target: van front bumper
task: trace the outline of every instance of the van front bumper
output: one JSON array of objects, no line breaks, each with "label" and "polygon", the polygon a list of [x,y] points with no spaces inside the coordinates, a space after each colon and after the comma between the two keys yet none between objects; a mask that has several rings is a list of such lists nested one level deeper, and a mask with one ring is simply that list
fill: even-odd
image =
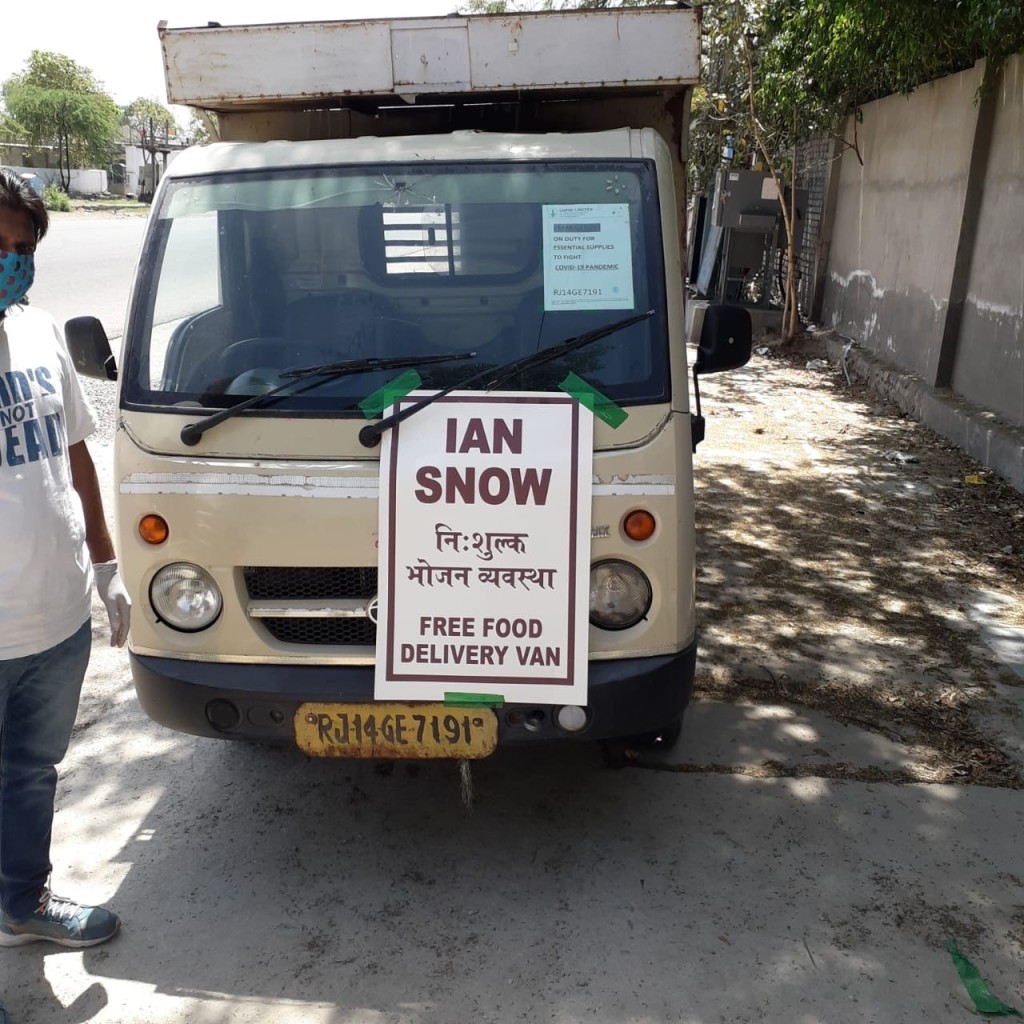
[{"label": "van front bumper", "polygon": [[[204,737],[294,743],[294,714],[305,702],[372,703],[374,666],[277,665],[214,663],[134,655],[129,658],[138,699],[149,718],[173,730]],[[498,710],[499,744],[560,740],[601,740],[658,730],[681,717],[690,699],[696,660],[696,642],[675,655],[589,662],[587,726],[572,734],[559,728],[554,717],[559,705],[509,704]]]}]

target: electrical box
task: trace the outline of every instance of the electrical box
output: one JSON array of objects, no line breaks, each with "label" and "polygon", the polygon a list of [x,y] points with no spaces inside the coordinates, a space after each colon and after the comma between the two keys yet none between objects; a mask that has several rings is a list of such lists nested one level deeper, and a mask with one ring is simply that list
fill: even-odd
[{"label": "electrical box", "polygon": [[[771,175],[760,171],[724,168],[717,174],[711,202],[710,225],[707,229],[696,284],[698,294],[715,296],[722,301],[751,304],[766,308],[781,300],[781,262],[788,245],[779,194]],[[797,189],[794,223],[794,245],[798,251],[802,245],[803,226],[808,195],[807,189]]]}]

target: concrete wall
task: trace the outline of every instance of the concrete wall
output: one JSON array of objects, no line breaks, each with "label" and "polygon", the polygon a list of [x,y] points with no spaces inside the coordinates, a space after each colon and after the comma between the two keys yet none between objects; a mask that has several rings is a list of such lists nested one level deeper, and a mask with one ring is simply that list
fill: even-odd
[{"label": "concrete wall", "polygon": [[96,169],[72,169],[70,176],[69,193],[73,195],[86,195],[101,194],[107,191],[108,176],[107,171]]},{"label": "concrete wall", "polygon": [[959,335],[950,382],[954,391],[1016,424],[1024,425],[1024,220],[1024,55],[1018,55],[1005,67],[995,95],[991,138],[985,182],[977,217],[977,233],[964,298]]},{"label": "concrete wall", "polygon": [[[89,195],[107,192],[108,173],[104,170],[93,169],[72,169],[70,173],[69,195]],[[27,172],[37,175],[45,185],[60,181],[60,171],[55,168],[48,168],[7,165],[17,173]]]},{"label": "concrete wall", "polygon": [[944,388],[1015,425],[1024,425],[1024,358],[1021,322],[1024,315],[1024,54],[1008,61],[987,94],[977,94],[985,72],[984,61],[968,71],[921,87],[909,97],[891,96],[865,107],[857,132],[862,165],[854,151],[846,150],[840,164],[821,319],[892,365],[920,376],[927,387]]},{"label": "concrete wall", "polygon": [[23,166],[33,170],[41,168],[57,167],[59,163],[56,148],[47,146],[35,147],[19,143],[0,143],[0,163],[4,166]]},{"label": "concrete wall", "polygon": [[979,68],[921,87],[911,97],[891,96],[863,108],[863,123],[856,127],[863,167],[852,149],[845,152],[842,159],[823,311],[826,321],[878,353],[930,380],[934,378],[953,269],[971,155],[976,112],[972,100],[982,80]]}]

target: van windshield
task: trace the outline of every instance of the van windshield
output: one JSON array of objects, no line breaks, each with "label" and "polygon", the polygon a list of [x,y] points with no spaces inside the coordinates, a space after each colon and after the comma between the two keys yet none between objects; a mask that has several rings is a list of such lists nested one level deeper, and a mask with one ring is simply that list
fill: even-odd
[{"label": "van windshield", "polygon": [[[152,221],[136,292],[126,355],[122,401],[128,407],[229,406],[282,384],[288,370],[342,360],[475,352],[473,360],[425,364],[420,373],[423,389],[441,388],[637,312],[655,309],[653,317],[505,383],[507,390],[553,390],[571,370],[621,405],[666,402],[669,387],[664,265],[655,175],[649,161],[628,160],[354,166],[234,173],[168,182]],[[286,393],[257,414],[361,415],[356,404],[396,374],[377,370]]]}]

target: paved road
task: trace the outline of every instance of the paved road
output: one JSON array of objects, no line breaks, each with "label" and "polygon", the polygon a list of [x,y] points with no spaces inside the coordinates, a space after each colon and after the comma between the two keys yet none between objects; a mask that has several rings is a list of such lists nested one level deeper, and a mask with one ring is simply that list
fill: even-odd
[{"label": "paved road", "polygon": [[[113,944],[77,953],[29,947],[1,952],[0,995],[15,1024],[249,1024],[506,1024],[511,1021],[616,1024],[957,1024],[974,1019],[943,943],[953,935],[1005,1001],[1023,1010],[1024,888],[1021,878],[1024,814],[1019,791],[978,786],[894,783],[921,753],[908,744],[793,704],[701,701],[692,708],[678,748],[668,759],[612,772],[591,747],[500,754],[473,767],[473,813],[461,803],[459,774],[451,764],[379,766],[307,760],[295,750],[242,746],[175,735],[154,725],[138,710],[123,653],[109,650],[98,608],[93,660],[71,751],[63,769],[53,855],[56,890],[108,902],[124,916],[125,931]],[[826,454],[867,444],[853,426],[836,435],[824,421],[806,433],[791,412],[805,405],[815,384],[760,360],[727,383],[709,383],[704,403],[715,412],[700,459],[703,532],[703,613],[716,615],[715,657],[760,662],[762,633],[725,642],[730,605],[740,591],[786,586],[784,572],[747,582],[759,544],[771,542],[799,551],[799,524],[786,536],[785,519],[753,514],[769,480],[781,481],[794,439],[820,456],[786,475],[784,504],[831,480]],[[142,230],[137,226],[68,226],[66,259],[88,263],[71,245]],[[741,528],[715,494],[750,495],[745,550],[727,533]],[[755,448],[739,444],[739,418],[761,414]],[[872,615],[871,593],[837,578],[862,611]],[[107,493],[113,492],[109,444],[96,449]],[[837,635],[836,657],[856,655],[837,640],[843,624],[823,619],[820,632]],[[858,476],[876,504],[889,482]],[[68,291],[67,308],[95,297]],[[888,549],[880,532],[871,556]],[[955,546],[956,532],[934,538]]]},{"label": "paved road", "polygon": [[92,315],[100,317],[110,339],[121,338],[134,266],[146,226],[146,218],[138,215],[112,217],[104,215],[76,214],[52,214],[50,230],[38,249],[36,282],[31,295],[32,302],[51,313],[60,324],[73,316]]}]

